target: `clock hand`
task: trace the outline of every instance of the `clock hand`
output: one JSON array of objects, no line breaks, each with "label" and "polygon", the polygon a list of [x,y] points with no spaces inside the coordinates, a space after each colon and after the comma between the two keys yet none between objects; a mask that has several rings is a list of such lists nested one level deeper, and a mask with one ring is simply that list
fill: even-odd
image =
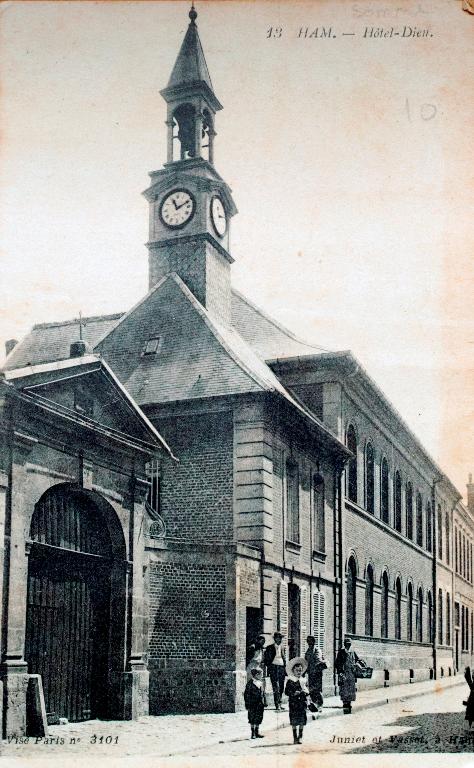
[{"label": "clock hand", "polygon": [[186,200],[186,201],[180,204],[181,205],[176,205],[174,202],[176,210],[178,210],[182,207],[188,204],[189,202],[189,200]]}]

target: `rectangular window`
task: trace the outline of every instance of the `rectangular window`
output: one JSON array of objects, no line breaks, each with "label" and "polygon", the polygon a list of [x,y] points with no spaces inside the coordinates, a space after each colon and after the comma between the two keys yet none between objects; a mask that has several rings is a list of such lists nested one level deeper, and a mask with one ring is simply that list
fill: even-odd
[{"label": "rectangular window", "polygon": [[298,465],[289,459],[286,464],[286,492],[287,510],[286,533],[288,541],[300,544],[299,503],[299,478]]},{"label": "rectangular window", "polygon": [[278,590],[278,630],[285,635],[288,633],[288,584],[283,580],[279,583]]},{"label": "rectangular window", "polygon": [[315,647],[324,652],[325,624],[325,598],[323,593],[314,591],[313,596],[312,634],[315,638]]},{"label": "rectangular window", "polygon": [[313,480],[313,509],[314,531],[314,549],[318,552],[325,552],[325,489],[324,482],[321,476],[318,473]]}]

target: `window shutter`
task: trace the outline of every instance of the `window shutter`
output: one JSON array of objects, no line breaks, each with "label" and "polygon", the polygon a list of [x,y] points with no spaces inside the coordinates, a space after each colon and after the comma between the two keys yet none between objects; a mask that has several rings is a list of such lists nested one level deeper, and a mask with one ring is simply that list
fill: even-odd
[{"label": "window shutter", "polygon": [[308,590],[304,585],[300,590],[300,649],[305,648],[305,644],[306,638],[308,634]]},{"label": "window shutter", "polygon": [[282,580],[279,585],[279,618],[280,632],[286,635],[288,631],[288,586],[286,582]]},{"label": "window shutter", "polygon": [[324,652],[325,628],[325,596],[320,592],[315,592],[313,595],[313,622],[312,633],[315,638],[315,647]]}]

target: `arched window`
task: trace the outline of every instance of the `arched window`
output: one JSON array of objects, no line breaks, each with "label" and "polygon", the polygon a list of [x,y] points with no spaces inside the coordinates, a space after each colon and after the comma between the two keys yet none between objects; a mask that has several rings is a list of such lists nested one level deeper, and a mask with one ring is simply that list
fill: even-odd
[{"label": "arched window", "polygon": [[[196,156],[196,147],[195,108],[190,104],[182,104],[177,108],[173,114],[172,126],[173,134],[173,159],[182,160],[192,158]],[[175,148],[177,145],[178,151],[176,155]]]},{"label": "arched window", "polygon": [[446,562],[449,566],[450,562],[450,525],[449,512],[447,512],[445,519],[445,542],[446,558]]},{"label": "arched window", "polygon": [[417,597],[418,597],[417,608],[417,617],[416,621],[417,641],[422,643],[423,639],[423,591],[421,587],[419,587]]},{"label": "arched window", "polygon": [[439,645],[443,645],[443,601],[442,590],[440,587],[438,594],[438,641]]},{"label": "arched window", "polygon": [[408,583],[407,592],[407,640],[412,641],[413,639],[413,588],[411,582]]},{"label": "arched window", "polygon": [[416,497],[416,542],[418,546],[423,547],[423,521],[422,500],[421,496],[419,492],[417,492]]},{"label": "arched window", "polygon": [[313,505],[314,527],[314,549],[318,552],[325,552],[325,487],[323,477],[318,472],[313,479]]},{"label": "arched window", "polygon": [[212,117],[208,109],[204,107],[202,115],[202,156],[212,164],[213,162],[213,145],[214,131]]},{"label": "arched window", "polygon": [[346,440],[348,449],[354,454],[354,457],[349,460],[347,472],[347,494],[350,501],[357,503],[358,496],[357,489],[358,482],[357,477],[357,439],[355,429],[353,425],[349,425]]},{"label": "arched window", "polygon": [[402,528],[402,488],[400,472],[398,470],[395,474],[394,485],[394,526],[396,531],[401,532]]},{"label": "arched window", "polygon": [[451,593],[447,592],[446,597],[446,645],[451,645],[451,599],[450,594]]},{"label": "arched window", "polygon": [[384,457],[381,464],[381,518],[385,523],[389,523],[389,477],[388,462]]},{"label": "arched window", "polygon": [[399,578],[396,579],[395,590],[395,639],[401,639],[401,583]]},{"label": "arched window", "polygon": [[438,503],[437,512],[437,517],[438,539],[438,558],[442,560],[443,550],[443,542],[442,519],[442,514],[441,507]]},{"label": "arched window", "polygon": [[366,580],[366,592],[365,615],[365,634],[368,636],[373,636],[373,606],[374,584],[374,576],[372,564],[367,565]]},{"label": "arched window", "polygon": [[347,617],[346,621],[347,627],[347,632],[354,635],[356,631],[356,572],[357,572],[355,559],[351,556],[348,563],[347,578],[347,599],[346,603]]},{"label": "arched window", "polygon": [[366,449],[366,509],[370,514],[374,514],[375,510],[374,479],[375,464],[374,457],[374,450],[372,444],[368,442]]},{"label": "arched window", "polygon": [[428,592],[428,596],[427,600],[428,604],[428,638],[430,643],[434,642],[433,641],[433,604],[431,592]]},{"label": "arched window", "polygon": [[413,493],[412,486],[410,482],[408,482],[406,488],[406,535],[409,539],[413,540]]},{"label": "arched window", "polygon": [[381,635],[384,639],[388,637],[388,576],[385,571],[382,578],[381,603]]}]

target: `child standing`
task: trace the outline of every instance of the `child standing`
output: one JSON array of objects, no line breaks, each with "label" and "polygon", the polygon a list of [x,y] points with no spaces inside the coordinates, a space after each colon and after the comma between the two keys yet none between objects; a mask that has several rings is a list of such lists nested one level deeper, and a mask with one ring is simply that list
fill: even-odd
[{"label": "child standing", "polygon": [[307,722],[306,710],[309,696],[309,692],[305,680],[301,677],[307,668],[307,661],[302,657],[297,657],[290,660],[286,666],[286,670],[288,676],[285,687],[285,693],[288,697],[289,701],[289,718],[293,733],[294,744],[302,744],[303,729]]},{"label": "child standing", "polygon": [[251,678],[247,683],[244,693],[244,699],[246,708],[248,712],[248,720],[251,727],[251,738],[262,738],[264,735],[259,733],[259,727],[262,723],[265,704],[265,696],[263,684],[263,669],[256,667],[250,670]]}]

